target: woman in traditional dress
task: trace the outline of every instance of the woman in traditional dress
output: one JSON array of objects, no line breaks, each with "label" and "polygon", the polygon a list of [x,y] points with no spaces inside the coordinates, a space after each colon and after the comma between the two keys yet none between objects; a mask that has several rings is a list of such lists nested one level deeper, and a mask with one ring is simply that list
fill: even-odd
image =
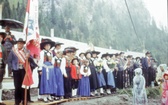
[{"label": "woman in traditional dress", "polygon": [[53,61],[52,61],[54,65],[54,72],[56,76],[55,81],[56,79],[57,89],[57,94],[53,95],[55,96],[54,99],[56,100],[63,99],[64,93],[64,86],[63,77],[63,73],[60,68],[62,61],[62,52],[61,51],[57,51],[56,53],[54,49],[55,54],[54,52],[53,55],[54,53]]},{"label": "woman in traditional dress", "polygon": [[103,60],[99,59],[98,60],[98,55],[101,53],[97,51],[92,51],[92,58],[95,68],[96,66],[96,71],[97,75],[100,88],[99,87],[100,91],[100,95],[105,95],[104,92],[103,87],[107,86],[106,85],[106,84],[103,73],[102,72],[103,67],[102,69],[103,65]]},{"label": "woman in traditional dress", "polygon": [[133,105],[147,105],[148,101],[147,100],[147,96],[145,86],[145,79],[142,75],[142,69],[141,68],[137,68],[136,70],[135,68],[135,75],[133,79],[133,92],[132,90],[133,96]]},{"label": "woman in traditional dress", "polygon": [[91,73],[90,77],[89,75],[90,82],[91,96],[93,96],[98,95],[97,90],[99,87],[99,82],[97,76],[96,69],[94,65],[93,60],[91,58],[91,52],[86,52],[85,55],[86,58],[89,62],[89,66]]},{"label": "woman in traditional dress", "polygon": [[83,65],[81,66],[80,73],[82,76],[79,82],[78,89],[78,95],[84,97],[85,96],[86,97],[90,96],[90,84],[89,77],[91,74],[91,72],[89,66],[89,61],[85,60],[84,62],[83,60]]},{"label": "woman in traditional dress", "polygon": [[40,82],[40,95],[44,96],[43,97],[43,100],[44,102],[53,101],[50,95],[53,94],[57,94],[57,85],[55,81],[57,79],[55,79],[56,77],[54,71],[54,65],[52,64],[52,60],[53,56],[51,52],[50,53],[50,49],[54,46],[55,43],[49,39],[42,39],[42,41],[40,45],[40,46],[42,50],[40,53],[40,59],[38,63],[39,68],[38,69],[39,73],[41,76],[41,78],[39,82]]},{"label": "woman in traditional dress", "polygon": [[106,58],[107,59],[103,61],[103,66],[105,70],[104,75],[105,75],[106,85],[106,90],[107,94],[111,94],[111,89],[115,88],[115,84],[113,72],[115,67],[115,62],[109,57],[112,55],[107,53],[104,55]]}]

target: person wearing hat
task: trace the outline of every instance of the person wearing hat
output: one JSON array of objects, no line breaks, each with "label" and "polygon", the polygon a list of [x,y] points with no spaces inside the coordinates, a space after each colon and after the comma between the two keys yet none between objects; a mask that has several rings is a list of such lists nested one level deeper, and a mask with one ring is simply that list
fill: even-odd
[{"label": "person wearing hat", "polygon": [[98,88],[99,90],[100,85],[99,87],[99,83],[97,75],[95,66],[93,60],[91,58],[92,53],[90,52],[86,52],[85,54],[86,60],[90,61],[89,62],[89,66],[91,73],[90,77],[89,75],[90,84],[91,96],[93,96],[98,95],[97,90]]},{"label": "person wearing hat", "polygon": [[76,54],[77,50],[80,50],[74,47],[68,47],[64,49],[70,49],[74,51],[70,54],[72,54],[72,58],[70,59],[77,58]]},{"label": "person wearing hat", "polygon": [[117,66],[118,62],[118,58],[116,57],[118,57],[118,53],[114,54],[111,54],[111,59],[115,64],[114,71],[113,72],[115,84],[115,88],[112,89],[113,93],[114,92],[117,90],[115,89],[119,87],[118,76],[119,78],[118,71],[118,67]]},{"label": "person wearing hat", "polygon": [[147,87],[152,83],[149,83],[149,72],[151,65],[151,59],[150,58],[151,54],[148,50],[145,54],[145,56],[146,57],[142,58],[142,67],[143,73],[146,81],[146,85]]},{"label": "person wearing hat", "polygon": [[[107,94],[111,94],[111,89],[113,89],[117,86],[115,86],[115,82],[113,72],[116,64],[115,63],[115,61],[109,57],[112,55],[108,53],[105,54],[106,59],[103,61],[103,65],[104,71],[103,73],[106,81],[106,90]],[[112,65],[114,65],[113,67],[110,67],[110,65],[114,64]]]},{"label": "person wearing hat", "polygon": [[91,72],[89,66],[89,61],[85,59],[82,64],[80,69],[81,79],[79,81],[78,90],[77,94],[82,97],[89,97],[90,95],[90,84],[89,77],[91,74]]},{"label": "person wearing hat", "polygon": [[102,74],[103,65],[103,61],[100,59],[98,59],[98,55],[101,53],[98,51],[92,51],[92,60],[96,69],[97,76],[99,84],[100,95],[105,95],[103,88],[104,86],[105,88],[106,84],[103,73]]},{"label": "person wearing hat", "polygon": [[72,83],[72,97],[76,97],[77,95],[78,84],[80,79],[81,79],[80,68],[79,64],[79,60],[77,58],[73,58],[75,59],[72,59],[71,63],[72,63],[71,67],[71,71]]},{"label": "person wearing hat", "polygon": [[56,83],[58,87],[57,90],[57,94],[53,94],[54,100],[56,100],[63,99],[64,93],[64,89],[63,78],[63,74],[60,68],[60,66],[62,62],[62,52],[60,51],[62,46],[60,46],[64,44],[63,43],[57,42],[55,42],[55,45],[53,50],[52,51],[53,57],[54,71],[54,72],[56,76]]},{"label": "person wearing hat", "polygon": [[55,46],[52,52],[53,52],[53,56],[55,56],[57,52],[61,50],[61,45],[63,45],[63,43],[57,42],[55,42]]},{"label": "person wearing hat", "polygon": [[58,52],[54,52],[56,53],[52,55],[56,55],[53,57],[53,61],[52,61],[54,65],[54,72],[56,76],[55,80],[56,78],[57,90],[57,94],[53,94],[54,100],[56,100],[63,99],[64,93],[64,86],[63,75],[63,71],[61,70],[61,66],[63,62],[62,61],[62,52],[60,51],[56,51]]},{"label": "person wearing hat", "polygon": [[38,63],[39,69],[38,67],[38,72],[40,76],[39,81],[39,94],[43,97],[43,101],[46,103],[50,101],[54,101],[53,100],[50,95],[53,94],[57,94],[57,86],[55,78],[56,78],[54,71],[54,66],[52,62],[53,56],[51,51],[50,50],[53,46],[54,48],[55,42],[51,41],[53,40],[47,39],[42,39],[41,43],[40,44],[41,51],[40,54],[40,59]]},{"label": "person wearing hat", "polygon": [[[22,84],[25,74],[25,66],[26,58],[27,60],[30,56],[29,52],[24,46],[24,45],[26,42],[21,38],[19,38],[16,42],[17,45],[13,47],[10,53],[9,54],[8,61],[8,65],[11,70],[12,70],[13,74],[14,83],[15,91],[14,95],[15,97],[15,105],[19,105],[19,104],[22,100],[24,104],[24,89],[22,88]],[[28,81],[32,83],[34,82],[32,81]],[[29,97],[30,96],[26,97],[29,98]],[[33,75],[28,75],[31,76]]]},{"label": "person wearing hat", "polygon": [[72,58],[72,54],[74,51],[74,50],[67,48],[65,48],[64,51],[63,51],[65,55],[62,59],[61,67],[60,67],[64,77],[64,89],[65,93],[64,98],[71,98],[72,96],[72,86],[71,81],[72,83],[71,71],[71,67],[72,63],[71,65]]},{"label": "person wearing hat", "polygon": [[2,101],[2,83],[5,72],[5,68],[7,57],[7,55],[6,50],[2,44],[4,37],[5,39],[6,34],[2,32],[0,32],[0,103],[1,105],[5,105]]},{"label": "person wearing hat", "polygon": [[79,65],[81,66],[83,62],[86,58],[85,57],[85,53],[81,52],[79,55]]}]

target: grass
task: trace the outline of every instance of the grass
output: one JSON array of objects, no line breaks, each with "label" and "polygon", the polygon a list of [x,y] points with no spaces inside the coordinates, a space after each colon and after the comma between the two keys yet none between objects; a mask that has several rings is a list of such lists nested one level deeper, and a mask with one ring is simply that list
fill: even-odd
[{"label": "grass", "polygon": [[[153,87],[155,88],[149,87],[147,88],[146,89],[147,97],[150,98],[155,98],[153,99],[158,98],[161,96],[160,92],[160,88],[158,87]],[[128,96],[132,96],[132,88],[127,88],[125,89],[121,89],[117,90],[117,93],[120,94],[127,94]]]}]

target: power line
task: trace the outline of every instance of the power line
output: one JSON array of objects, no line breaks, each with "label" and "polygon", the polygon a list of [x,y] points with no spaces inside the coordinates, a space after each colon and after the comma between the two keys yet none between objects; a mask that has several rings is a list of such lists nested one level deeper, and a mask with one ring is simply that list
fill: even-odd
[{"label": "power line", "polygon": [[127,10],[129,14],[130,19],[134,30],[136,36],[139,42],[142,46],[143,48],[143,44],[139,38],[134,24],[130,11],[128,7],[127,1],[125,0],[125,4],[127,8]]}]

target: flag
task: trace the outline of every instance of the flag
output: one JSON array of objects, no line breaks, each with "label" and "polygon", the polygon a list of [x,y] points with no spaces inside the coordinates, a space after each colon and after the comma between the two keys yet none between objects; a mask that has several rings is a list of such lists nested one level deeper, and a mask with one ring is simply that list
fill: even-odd
[{"label": "flag", "polygon": [[27,4],[26,13],[24,28],[24,30],[23,31],[26,36],[26,46],[28,50],[29,50],[31,55],[34,56],[34,55],[39,56],[40,52],[40,38],[39,31],[38,16],[38,0],[28,0]]},{"label": "flag", "polygon": [[[40,38],[39,33],[38,16],[38,0],[28,0],[27,3],[26,13],[25,20],[24,28],[23,33],[25,34],[26,40],[26,48],[30,51],[30,55],[35,56],[39,56],[40,54]],[[30,66],[29,62],[26,62],[25,65],[25,69],[26,73],[22,84],[24,86],[29,86],[33,84],[32,71],[30,67]]]}]

